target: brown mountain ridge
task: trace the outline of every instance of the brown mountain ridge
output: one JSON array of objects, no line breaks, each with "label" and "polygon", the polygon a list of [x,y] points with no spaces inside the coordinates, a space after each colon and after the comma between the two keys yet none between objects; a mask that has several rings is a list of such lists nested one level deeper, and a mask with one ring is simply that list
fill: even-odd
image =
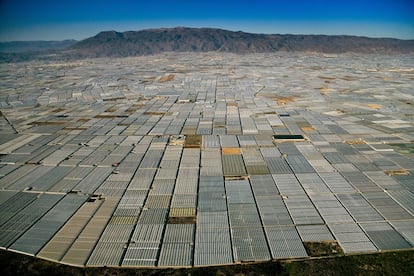
[{"label": "brown mountain ridge", "polygon": [[176,27],[123,32],[105,31],[86,39],[73,44],[63,49],[55,49],[36,52],[14,52],[10,50],[6,53],[0,53],[0,62],[28,61],[33,59],[42,60],[64,60],[101,57],[122,57],[157,54],[164,52],[206,52],[210,51],[229,52],[240,54],[249,53],[258,53],[284,51],[318,52],[323,53],[344,53],[348,52],[380,54],[401,54],[414,53],[414,40],[402,40],[390,38],[374,38],[340,35],[310,35],[256,34],[239,31],[235,32],[221,29],[207,28],[196,28]]},{"label": "brown mountain ridge", "polygon": [[414,40],[402,40],[387,38],[374,38],[351,36],[305,35],[256,34],[237,31],[239,32],[209,28],[190,28],[178,27],[174,28],[152,29],[137,31],[120,32],[110,31],[102,32],[93,37],[81,41],[70,47],[72,54],[88,57],[118,57],[155,54],[168,51],[185,51],[198,52],[215,51],[239,53],[252,53],[282,51],[307,51],[329,53],[359,52],[364,53],[409,53],[414,52]]}]

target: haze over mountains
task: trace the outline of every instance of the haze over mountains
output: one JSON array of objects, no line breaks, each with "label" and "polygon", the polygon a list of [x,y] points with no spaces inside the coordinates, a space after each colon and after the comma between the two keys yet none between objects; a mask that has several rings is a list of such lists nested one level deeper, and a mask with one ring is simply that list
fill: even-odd
[{"label": "haze over mountains", "polygon": [[[69,43],[67,48],[58,47],[52,48],[54,58],[72,59],[102,57],[121,57],[141,55],[148,55],[171,51],[186,52],[184,51],[199,52],[216,51],[237,53],[241,54],[246,53],[271,52],[278,51],[303,51],[327,53],[343,53],[347,52],[370,53],[414,53],[414,40],[403,40],[388,38],[372,38],[352,36],[304,35],[256,34],[209,28],[192,28],[178,27],[174,28],[150,29],[138,31],[117,32],[113,31],[105,31],[94,36],[74,44]],[[10,48],[7,54],[1,54],[0,60],[5,61],[9,58],[21,59],[44,58],[49,52],[45,51],[34,54],[10,54]],[[0,43],[0,50],[4,48],[4,43]],[[19,50],[14,52],[23,52]]]},{"label": "haze over mountains", "polygon": [[78,42],[79,41],[73,40],[65,40],[61,41],[23,41],[1,42],[0,45],[0,52],[5,53],[17,53],[39,51],[55,50],[64,49],[69,47]]}]

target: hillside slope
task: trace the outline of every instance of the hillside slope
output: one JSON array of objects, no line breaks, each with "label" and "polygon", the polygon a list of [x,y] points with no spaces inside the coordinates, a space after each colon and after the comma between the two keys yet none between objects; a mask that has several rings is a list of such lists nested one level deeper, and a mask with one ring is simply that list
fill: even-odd
[{"label": "hillside slope", "polygon": [[277,51],[307,51],[329,53],[357,52],[366,53],[407,53],[414,52],[414,40],[402,40],[386,38],[373,38],[350,36],[303,35],[256,34],[207,28],[187,28],[179,27],[167,29],[153,29],[138,31],[119,32],[111,31],[102,32],[93,37],[81,41],[71,47],[71,54],[86,57],[118,57],[153,54],[169,51],[189,51],[194,52],[217,51],[240,53],[272,52]]}]

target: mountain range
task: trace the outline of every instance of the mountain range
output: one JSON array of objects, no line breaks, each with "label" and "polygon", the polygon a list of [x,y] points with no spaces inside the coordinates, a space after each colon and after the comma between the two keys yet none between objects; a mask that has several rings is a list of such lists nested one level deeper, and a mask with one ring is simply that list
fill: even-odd
[{"label": "mountain range", "polygon": [[[403,40],[388,38],[372,38],[355,36],[309,35],[256,34],[237,31],[239,32],[209,28],[196,28],[176,27],[123,32],[105,31],[94,36],[78,42],[72,41],[65,47],[57,47],[44,51],[30,53],[19,51],[4,53],[0,54],[0,60],[6,61],[7,57],[29,59],[33,56],[40,59],[48,57],[67,59],[92,58],[99,57],[122,57],[142,55],[148,55],[171,51],[186,52],[184,51],[199,52],[216,51],[238,53],[238,54],[283,51],[302,51],[328,53],[343,53],[347,52],[387,54],[396,53],[414,53],[414,40]],[[0,43],[0,52],[3,47]]]}]

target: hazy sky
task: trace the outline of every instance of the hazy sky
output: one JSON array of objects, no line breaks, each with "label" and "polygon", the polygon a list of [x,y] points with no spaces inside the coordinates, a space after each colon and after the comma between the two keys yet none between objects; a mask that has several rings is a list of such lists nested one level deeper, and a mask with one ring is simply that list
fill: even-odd
[{"label": "hazy sky", "polygon": [[108,30],[124,31],[150,28],[184,26],[193,27],[212,27],[256,33],[327,34],[338,34],[357,35],[373,37],[390,37],[406,39],[414,39],[414,0],[287,0],[281,1],[241,0],[237,1],[215,0],[202,1],[198,0],[154,0],[148,1],[128,0],[0,0],[0,41],[25,40],[44,40],[83,39],[94,35],[101,31]]}]

